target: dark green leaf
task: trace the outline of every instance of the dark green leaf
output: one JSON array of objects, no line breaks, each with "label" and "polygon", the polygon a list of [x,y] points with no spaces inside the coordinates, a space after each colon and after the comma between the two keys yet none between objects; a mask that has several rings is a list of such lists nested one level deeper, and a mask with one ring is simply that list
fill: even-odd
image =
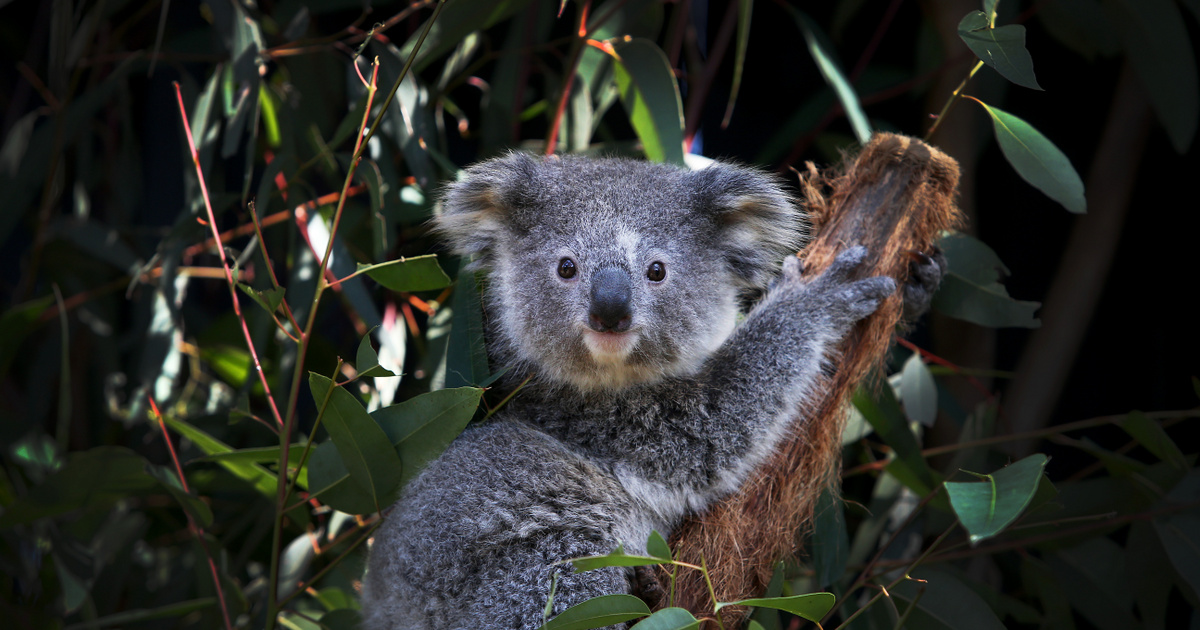
[{"label": "dark green leaf", "polygon": [[1060,587],[1067,600],[1081,616],[1101,630],[1120,630],[1141,627],[1125,603],[1116,601],[1085,573],[1057,555],[1047,557],[1047,563],[1054,579]]},{"label": "dark green leaf", "polygon": [[376,509],[376,504],[370,493],[362,489],[351,480],[335,444],[331,440],[318,445],[310,455],[307,467],[310,496],[339,511],[349,514],[372,514]]},{"label": "dark green leaf", "polygon": [[651,566],[664,563],[663,558],[628,554],[624,553],[623,548],[619,547],[609,554],[572,559],[571,562],[576,573],[581,573],[599,568],[610,567]]},{"label": "dark green leaf", "polygon": [[814,575],[814,584],[820,588],[834,584],[846,570],[849,551],[849,540],[843,505],[841,499],[828,490],[823,490],[814,510],[811,558]]},{"label": "dark green leaf", "polygon": [[970,535],[971,544],[975,544],[996,535],[1019,517],[1036,492],[1047,461],[1046,455],[1034,454],[1000,469],[981,482],[945,482],[954,512]]},{"label": "dark green leaf", "polygon": [[1147,630],[1166,630],[1167,607],[1174,580],[1171,562],[1165,551],[1151,522],[1138,520],[1131,525],[1126,545],[1124,562],[1139,614]]},{"label": "dark green leaf", "polygon": [[653,161],[683,165],[683,111],[678,86],[666,55],[654,42],[644,39],[634,39],[615,48],[620,58],[614,69],[619,91],[630,121],[643,145],[647,158]]},{"label": "dark green leaf", "polygon": [[1042,134],[1023,120],[1009,113],[978,101],[992,118],[995,136],[1007,160],[1022,178],[1073,213],[1083,213],[1087,210],[1083,183],[1068,159],[1057,147]]},{"label": "dark green leaf", "polygon": [[145,468],[146,472],[159,481],[162,485],[191,517],[198,526],[205,528],[211,526],[213,518],[212,512],[208,505],[183,489],[182,485],[174,472],[164,467],[147,464]]},{"label": "dark green leaf", "polygon": [[[923,588],[924,592],[916,604],[919,610],[932,617],[948,628],[956,629],[989,630],[1001,630],[1005,627],[993,612],[985,600],[951,574],[946,572],[922,568],[914,573],[913,577],[924,581],[923,583],[910,580],[905,581],[892,591],[898,597],[911,603]],[[907,627],[919,627],[916,623]]]},{"label": "dark green leaf", "polygon": [[905,363],[901,375],[901,397],[906,415],[910,421],[917,422],[927,427],[933,426],[938,411],[936,386],[932,375],[918,353],[914,352]]},{"label": "dark green leaf", "polygon": [[357,349],[355,366],[358,371],[359,377],[381,377],[396,376],[396,374],[385,368],[379,365],[378,355],[371,345],[370,341],[371,333],[376,329],[373,328],[363,336]]},{"label": "dark green leaf", "polygon": [[734,64],[734,72],[729,97],[722,126],[727,127],[731,118],[740,88],[745,64],[746,52],[748,46],[751,22],[753,11],[753,0],[739,0],[738,28]]},{"label": "dark green leaf", "polygon": [[1035,77],[1031,57],[1025,47],[1025,28],[1020,25],[1009,25],[992,28],[987,15],[979,10],[966,15],[958,26],[958,34],[979,59],[1013,83],[1036,90],[1042,90]]},{"label": "dark green leaf", "polygon": [[1200,597],[1200,511],[1195,507],[1200,498],[1200,469],[1193,468],[1184,477],[1165,497],[1162,507],[1171,507],[1190,506],[1188,510],[1179,510],[1154,519],[1153,523],[1162,545],[1181,580],[1179,585],[1181,589],[1190,589],[1192,602]]},{"label": "dark green leaf", "polygon": [[322,628],[330,630],[359,630],[362,626],[361,615],[359,611],[351,608],[340,608],[342,609],[332,610],[321,617],[321,624]]},{"label": "dark green leaf", "polygon": [[672,607],[662,609],[643,619],[633,626],[631,630],[688,630],[700,627],[701,622],[695,618],[692,614],[683,608]]},{"label": "dark green leaf", "polygon": [[631,595],[620,594],[596,597],[568,609],[541,627],[541,630],[586,630],[620,623],[651,614],[650,610],[642,600]]},{"label": "dark green leaf", "polygon": [[29,523],[41,518],[53,517],[78,510],[89,511],[108,507],[120,500],[158,490],[161,486],[160,482],[146,472],[146,460],[124,447],[104,446],[71,454],[65,466],[7,507],[0,517],[0,528]]},{"label": "dark green leaf", "polygon": [[741,600],[734,602],[716,603],[716,610],[729,605],[741,605],[767,608],[785,611],[811,621],[818,622],[831,610],[836,601],[836,597],[831,593],[813,593],[786,597],[764,598],[754,598]]},{"label": "dark green leaf", "polygon": [[155,608],[143,608],[124,611],[92,620],[67,626],[63,630],[81,630],[116,626],[120,627],[139,622],[160,619],[182,618],[190,613],[208,608],[218,606],[218,601],[215,596],[195,599],[174,603]]},{"label": "dark green leaf", "polygon": [[892,448],[896,457],[895,464],[903,467],[926,489],[932,489],[936,484],[935,478],[921,454],[921,449],[907,423],[890,387],[874,388],[875,396],[869,395],[864,388],[860,388],[853,396],[853,404],[863,415],[886,444]]},{"label": "dark green leaf", "polygon": [[352,480],[363,490],[368,492],[378,506],[384,506],[389,502],[398,486],[402,470],[400,460],[384,432],[352,394],[341,387],[333,387],[329,378],[310,372],[309,383],[315,402],[320,408],[329,393],[328,405],[324,410],[324,423]]},{"label": "dark green leaf", "polygon": [[478,385],[488,378],[489,366],[485,343],[479,289],[479,275],[460,268],[453,294],[450,330],[446,350],[445,387],[457,387],[467,385]]},{"label": "dark green leaf", "polygon": [[37,324],[38,318],[54,301],[54,295],[49,295],[14,306],[0,315],[0,376],[6,374],[12,361],[16,356],[22,341]]},{"label": "dark green leaf", "polygon": [[1168,0],[1104,0],[1103,5],[1110,22],[1114,26],[1131,63],[1149,94],[1152,105],[1160,121],[1166,129],[1172,144],[1179,153],[1185,153],[1191,145],[1200,117],[1200,88],[1197,75],[1196,54],[1190,41],[1184,19],[1175,2]]},{"label": "dark green leaf", "polygon": [[656,530],[653,529],[647,541],[647,553],[653,557],[668,561],[672,560],[671,549],[661,534]]},{"label": "dark green leaf", "polygon": [[948,262],[948,270],[933,300],[933,307],[946,315],[985,326],[996,327],[1014,326],[1032,328],[1040,327],[1040,321],[1033,316],[1041,304],[1011,299],[999,279],[1008,272],[993,251],[979,240],[961,234],[956,234],[939,241]]},{"label": "dark green leaf", "polygon": [[1139,411],[1131,411],[1118,425],[1149,451],[1161,460],[1169,463],[1183,471],[1187,470],[1190,466],[1186,457],[1178,446],[1163,429],[1160,424],[1152,420]]},{"label": "dark green leaf", "polygon": [[417,396],[398,404],[378,409],[370,414],[382,429],[389,443],[394,446],[403,468],[399,483],[403,485],[416,476],[429,462],[438,457],[453,440],[462,432],[473,416],[479,404],[483,389],[463,387],[439,390]]},{"label": "dark green leaf", "polygon": [[357,272],[364,272],[381,285],[394,291],[410,292],[440,289],[450,285],[450,279],[437,263],[436,255],[431,254],[409,258],[402,258],[377,264],[368,265],[358,264]]},{"label": "dark green leaf", "polygon": [[[509,17],[529,3],[529,0],[456,0],[450,7],[439,15],[417,56],[412,70],[420,70],[430,63],[452,50],[473,31],[485,29]],[[414,49],[420,32],[425,28],[423,24],[397,52],[396,58],[402,65]],[[384,86],[385,90],[391,86]]]}]

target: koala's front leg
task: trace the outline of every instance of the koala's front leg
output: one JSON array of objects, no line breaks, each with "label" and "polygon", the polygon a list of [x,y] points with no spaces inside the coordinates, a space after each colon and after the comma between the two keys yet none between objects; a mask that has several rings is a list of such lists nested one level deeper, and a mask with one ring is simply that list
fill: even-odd
[{"label": "koala's front leg", "polygon": [[791,418],[812,396],[825,362],[835,358],[829,356],[855,323],[873,313],[884,299],[896,291],[895,282],[887,276],[856,280],[852,279],[867,257],[867,250],[859,245],[840,253],[826,271],[814,279],[803,278],[800,261],[792,256],[785,261],[781,277],[716,357],[711,375],[714,414],[726,428],[736,428],[739,438],[714,446],[719,460],[727,462],[721,476],[735,484],[773,449]]}]

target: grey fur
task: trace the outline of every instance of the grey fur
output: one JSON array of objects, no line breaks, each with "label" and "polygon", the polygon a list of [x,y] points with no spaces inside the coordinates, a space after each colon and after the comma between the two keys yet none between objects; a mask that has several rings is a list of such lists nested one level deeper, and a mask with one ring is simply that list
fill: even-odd
[{"label": "grey fur", "polygon": [[[540,158],[515,153],[474,166],[448,190],[437,226],[459,255],[471,256],[488,275],[489,353],[495,366],[513,366],[511,382],[534,378],[490,424],[468,430],[409,486],[376,536],[362,595],[366,626],[373,629],[538,628],[555,574],[554,614],[595,595],[631,592],[633,572],[616,568],[573,574],[562,559],[610,552],[619,545],[639,554],[652,528],[667,535],[683,516],[734,490],[779,441],[837,342],[896,288],[890,278],[853,279],[866,253],[861,247],[847,249],[821,277],[804,279],[793,252],[802,242],[801,215],[772,176],[726,163],[693,172],[638,161],[574,157]],[[612,278],[614,268],[628,275],[630,328],[623,338],[588,325],[592,277]],[[739,326],[735,323],[744,291],[772,287]],[[665,263],[666,278],[652,283],[645,270],[654,261]],[[574,260],[576,275],[566,280],[556,271],[564,256]],[[776,278],[778,261],[787,255],[782,273]]]}]

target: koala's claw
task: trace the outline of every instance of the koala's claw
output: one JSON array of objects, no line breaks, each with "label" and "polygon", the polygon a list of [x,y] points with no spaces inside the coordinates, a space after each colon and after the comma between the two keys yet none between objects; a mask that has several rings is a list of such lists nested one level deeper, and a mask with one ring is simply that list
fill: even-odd
[{"label": "koala's claw", "polygon": [[903,290],[904,306],[904,320],[912,321],[920,317],[929,307],[947,267],[946,259],[941,249],[935,246],[930,253],[911,251],[904,252],[911,259],[908,278]]}]

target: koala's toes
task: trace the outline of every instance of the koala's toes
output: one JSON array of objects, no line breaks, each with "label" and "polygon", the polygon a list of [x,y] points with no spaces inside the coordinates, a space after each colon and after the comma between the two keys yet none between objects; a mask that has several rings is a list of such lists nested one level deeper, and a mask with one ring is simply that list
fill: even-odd
[{"label": "koala's toes", "polygon": [[856,245],[845,250],[839,253],[836,257],[826,273],[835,281],[840,281],[847,278],[866,261],[868,254],[867,248],[861,245]]},{"label": "koala's toes", "polygon": [[884,276],[870,278],[852,283],[847,286],[843,295],[846,299],[847,310],[855,321],[866,317],[875,312],[886,298],[896,291],[896,283],[892,278]]},{"label": "koala's toes", "polygon": [[940,248],[935,248],[928,254],[917,252],[909,252],[911,260],[909,268],[909,275],[903,291],[904,301],[904,318],[910,321],[914,320],[927,311],[932,301],[933,295],[936,291],[945,273],[947,266],[945,257]]}]

